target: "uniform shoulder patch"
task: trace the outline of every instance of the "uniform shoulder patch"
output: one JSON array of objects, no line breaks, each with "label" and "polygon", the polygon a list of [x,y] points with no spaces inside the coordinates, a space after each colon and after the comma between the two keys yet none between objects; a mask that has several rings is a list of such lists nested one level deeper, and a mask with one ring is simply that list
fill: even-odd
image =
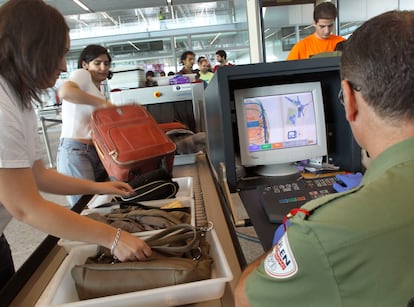
[{"label": "uniform shoulder patch", "polygon": [[268,275],[273,278],[280,279],[288,278],[293,276],[298,272],[298,267],[294,256],[289,244],[287,233],[285,233],[280,239],[267,256],[264,261],[264,268],[267,274]]}]

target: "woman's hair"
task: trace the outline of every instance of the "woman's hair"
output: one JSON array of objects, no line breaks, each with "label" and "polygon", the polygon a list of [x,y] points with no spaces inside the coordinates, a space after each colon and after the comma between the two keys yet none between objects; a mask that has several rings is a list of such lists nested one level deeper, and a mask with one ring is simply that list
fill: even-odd
[{"label": "woman's hair", "polygon": [[101,55],[107,55],[109,62],[113,61],[108,51],[105,47],[98,45],[88,45],[88,46],[84,48],[80,55],[78,59],[78,68],[82,68],[83,66],[82,67],[83,62],[88,63],[92,61]]},{"label": "woman's hair", "polygon": [[41,0],[9,0],[0,7],[0,74],[6,81],[20,99],[23,108],[31,108],[33,99],[40,102],[39,95],[41,91],[49,86],[51,81],[61,64],[61,62],[67,51],[68,35],[69,29],[63,16],[54,8]]}]

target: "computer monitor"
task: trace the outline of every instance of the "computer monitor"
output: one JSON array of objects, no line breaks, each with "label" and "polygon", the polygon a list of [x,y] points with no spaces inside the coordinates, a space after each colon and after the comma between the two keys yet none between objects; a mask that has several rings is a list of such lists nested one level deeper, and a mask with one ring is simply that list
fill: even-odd
[{"label": "computer monitor", "polygon": [[264,176],[283,176],[293,174],[299,171],[294,162],[310,159],[327,155],[326,133],[322,93],[320,81],[267,86],[234,90],[237,123],[239,139],[241,164],[246,167],[255,167],[254,172]]}]

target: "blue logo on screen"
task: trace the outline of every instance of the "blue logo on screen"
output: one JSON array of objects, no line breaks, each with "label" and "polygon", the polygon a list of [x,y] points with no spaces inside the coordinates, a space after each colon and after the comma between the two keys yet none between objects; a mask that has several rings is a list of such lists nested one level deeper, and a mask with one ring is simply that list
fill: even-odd
[{"label": "blue logo on screen", "polygon": [[288,139],[296,139],[297,137],[297,132],[295,131],[289,131],[288,134]]}]

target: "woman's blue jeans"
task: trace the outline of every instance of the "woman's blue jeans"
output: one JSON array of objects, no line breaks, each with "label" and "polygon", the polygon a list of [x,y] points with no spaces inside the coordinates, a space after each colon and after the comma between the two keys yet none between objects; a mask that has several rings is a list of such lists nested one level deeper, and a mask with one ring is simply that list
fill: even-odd
[{"label": "woman's blue jeans", "polygon": [[[87,144],[66,138],[62,138],[58,147],[57,160],[57,171],[66,175],[78,178],[88,179],[94,181],[103,181],[107,180],[108,176],[102,164],[93,144]],[[72,207],[75,205],[81,197],[83,195],[71,195],[66,197]]]}]

